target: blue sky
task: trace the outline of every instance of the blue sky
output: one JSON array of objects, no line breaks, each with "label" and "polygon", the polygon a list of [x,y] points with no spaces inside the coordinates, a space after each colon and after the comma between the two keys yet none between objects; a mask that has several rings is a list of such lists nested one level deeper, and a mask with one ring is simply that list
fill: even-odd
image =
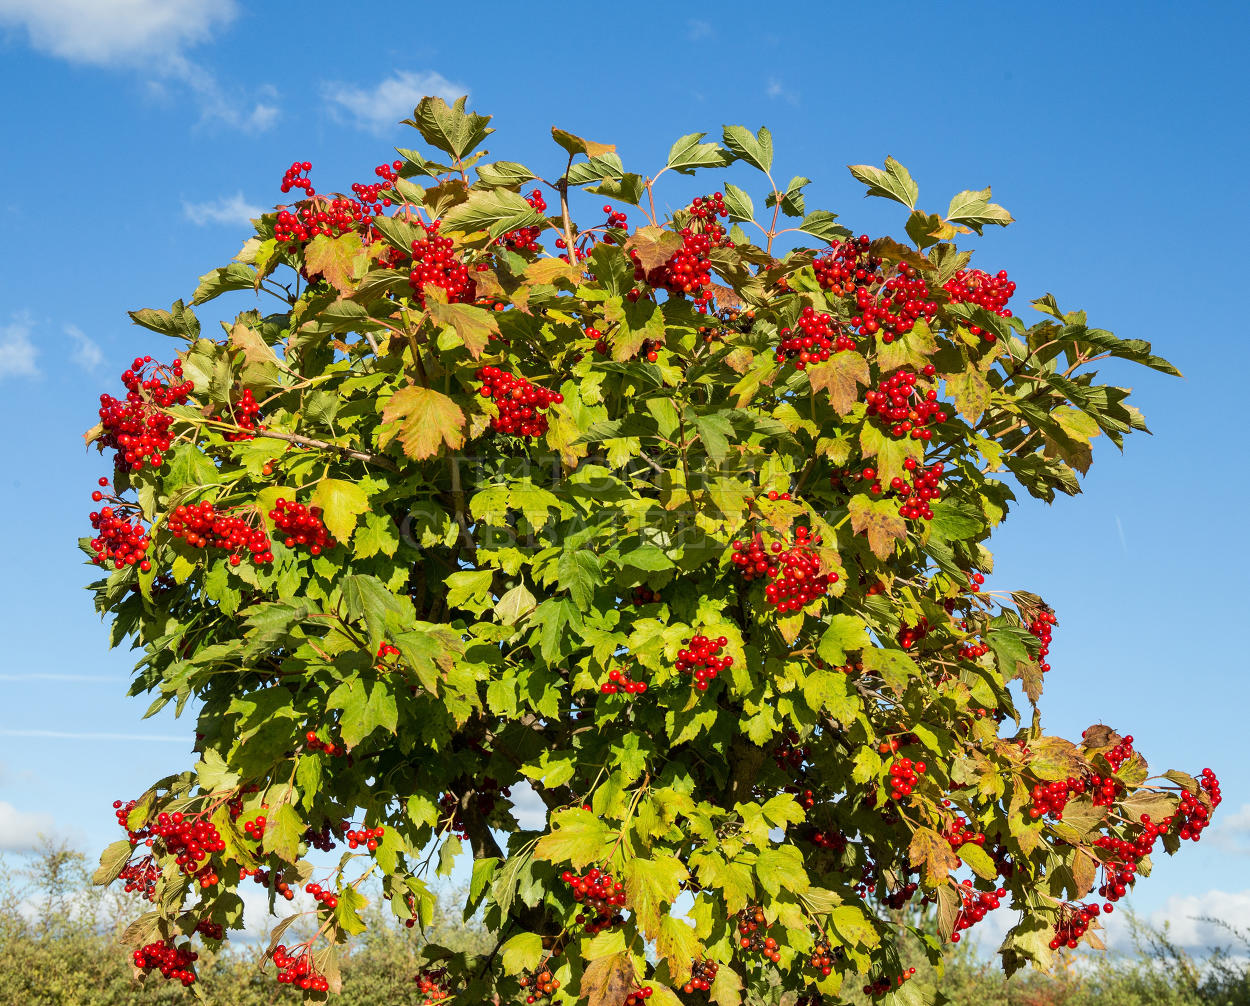
[{"label": "blue sky", "polygon": [[1101,4],[855,4],[650,4],[560,11],[489,2],[474,5],[470,28],[456,5],[403,5],[383,19],[345,17],[342,8],[309,0],[292,19],[283,4],[240,5],[229,0],[0,0],[0,124],[0,394],[3,554],[0,605],[9,627],[0,670],[0,849],[22,850],[41,829],[94,849],[115,838],[109,804],[186,763],[187,725],[163,716],[142,721],[143,701],[124,698],[130,656],[106,650],[106,635],[80,586],[90,578],[76,549],[102,460],[83,451],[79,435],[95,421],[96,400],[137,352],[168,353],[165,341],[130,325],[124,311],[189,296],[199,275],[229,260],[245,239],[247,215],[278,202],[281,173],[295,159],[312,161],[317,188],[343,190],[419,137],[397,123],[423,93],[470,94],[472,107],[496,115],[492,151],[540,170],[558,168],[550,125],[616,145],[632,170],[655,170],[674,137],[735,122],[773,129],[779,172],[812,176],[808,204],[831,208],[855,231],[902,234],[897,206],[864,198],[844,165],[898,157],[919,181],[922,207],[941,209],[954,191],[988,185],[1019,222],[976,241],[981,268],[1006,268],[1019,286],[1015,309],[1047,291],[1122,336],[1149,339],[1184,371],[1185,380],[1123,370],[1156,435],[1134,438],[1123,456],[1104,443],[1080,499],[1020,506],[996,541],[998,585],[1037,590],[1059,611],[1044,704],[1051,729],[1072,736],[1099,719],[1133,734],[1156,768],[1216,768],[1225,786],[1218,827],[1143,883],[1133,903],[1196,943],[1206,932],[1190,917],[1209,913],[1250,925],[1250,773],[1242,751],[1250,689],[1240,630],[1248,538],[1240,525],[1248,484],[1240,350],[1247,209],[1244,44],[1250,18],[1244,5]]}]

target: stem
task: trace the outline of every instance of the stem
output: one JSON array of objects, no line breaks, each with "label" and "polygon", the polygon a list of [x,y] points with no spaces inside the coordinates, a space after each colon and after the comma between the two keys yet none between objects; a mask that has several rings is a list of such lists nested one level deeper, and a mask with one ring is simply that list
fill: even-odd
[{"label": "stem", "polygon": [[568,176],[572,166],[574,156],[571,152],[565,172],[557,184],[560,195],[564,236],[569,263],[574,265],[574,246],[571,221],[568,202]]}]

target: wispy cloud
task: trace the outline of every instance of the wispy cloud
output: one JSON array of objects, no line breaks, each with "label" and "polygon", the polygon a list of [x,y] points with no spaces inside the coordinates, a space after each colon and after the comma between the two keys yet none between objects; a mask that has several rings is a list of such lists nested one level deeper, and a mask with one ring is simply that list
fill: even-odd
[{"label": "wispy cloud", "polygon": [[54,826],[53,818],[47,814],[20,811],[11,804],[0,800],[0,850],[13,851],[24,851],[37,847],[37,839],[40,834],[49,834]]},{"label": "wispy cloud", "polygon": [[189,743],[189,736],[167,735],[61,731],[34,729],[18,729],[0,728],[0,736],[91,741],[115,741],[170,742]]},{"label": "wispy cloud", "polygon": [[198,226],[213,224],[246,224],[253,218],[261,215],[263,210],[247,201],[240,191],[232,196],[201,202],[182,201],[184,216]]},{"label": "wispy cloud", "polygon": [[707,21],[699,19],[689,19],[687,22],[687,36],[690,41],[699,41],[711,38],[714,34],[714,30],[712,24]]},{"label": "wispy cloud", "polygon": [[797,105],[799,100],[797,93],[790,90],[777,78],[769,78],[766,84],[765,91],[766,96],[775,100],[783,100],[792,105]]},{"label": "wispy cloud", "polygon": [[39,372],[37,362],[38,350],[31,338],[32,322],[28,313],[23,312],[15,315],[10,323],[0,328],[0,379],[37,376]]},{"label": "wispy cloud", "polygon": [[79,327],[73,324],[66,324],[63,329],[75,345],[70,357],[73,362],[84,370],[92,371],[98,368],[103,362],[103,354],[98,344],[84,333]]},{"label": "wispy cloud", "polygon": [[186,57],[186,50],[209,41],[217,31],[233,22],[240,8],[234,0],[0,0],[0,25],[23,31],[33,49],[71,63],[140,72],[151,82],[169,80],[182,85],[193,94],[200,109],[201,121],[217,121],[252,133],[269,128],[277,118],[276,90],[264,87],[252,98],[223,86],[210,70]]},{"label": "wispy cloud", "polygon": [[341,82],[328,82],[322,85],[322,92],[332,115],[339,120],[379,134],[392,130],[399,121],[409,116],[422,97],[429,96],[441,97],[450,103],[469,92],[466,86],[448,80],[437,72],[398,71],[373,87],[363,87]]}]

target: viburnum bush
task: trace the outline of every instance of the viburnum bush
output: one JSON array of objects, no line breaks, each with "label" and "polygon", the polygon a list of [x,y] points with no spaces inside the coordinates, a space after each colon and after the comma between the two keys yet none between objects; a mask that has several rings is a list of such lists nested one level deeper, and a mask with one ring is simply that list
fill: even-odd
[{"label": "viburnum bush", "polygon": [[[985,583],[994,563],[985,543],[1021,489],[1044,500],[1078,492],[1098,435],[1117,445],[1145,424],[1123,388],[1097,383],[1090,366],[1109,357],[1176,374],[1145,342],[1120,339],[1040,296],[1033,325],[1018,317],[1006,271],[974,268],[955,240],[1012,219],[987,190],[959,192],[943,216],[917,209],[917,187],[900,163],[850,168],[871,194],[903,203],[908,241],[853,235],[804,200],[805,177],[775,185],[771,134],[726,126],[721,143],[685,135],[654,174],[628,172],[612,148],[556,129],[558,176],[485,155],[488,119],[431,97],[407,120],[425,141],[341,194],[318,193],[308,162],[293,162],[280,186],[297,200],[261,217],[235,261],[204,276],[189,303],[133,312],[134,322],[175,339],[168,353],[136,358],[87,437],[112,464],[95,489],[85,552],[107,575],[91,586],[114,637],[143,651],[132,692],[196,712],[196,763],[114,808],[127,835],[104,851],[97,882],[121,880],[153,906],[125,932],[137,970],[195,986],[196,935],[212,946],[242,925],[241,885],[262,884],[285,919],[268,949],[278,980],[318,1001],[339,988],[338,954],[367,928],[360,910],[375,897],[415,929],[432,917],[431,877],[472,856],[466,913],[479,912],[498,944],[479,958],[431,947],[412,1002],[735,1004],[791,992],[810,1006],[855,988],[891,1004],[933,1001],[899,957],[900,940],[918,938],[934,961],[991,911],[1012,915],[1000,953],[1007,972],[1097,939],[1098,921],[1150,869],[1152,853],[1199,839],[1221,794],[1213,773],[1152,775],[1130,737],[1098,723],[1073,742],[1044,732],[1037,713],[1056,616],[1038,595]],[[747,190],[732,182],[660,219],[653,194],[661,178],[731,167]],[[233,290],[268,298],[208,338],[191,308]],[[542,801],[545,824],[522,827],[512,801],[523,783]],[[891,912],[928,904],[939,934],[897,925]],[[312,920],[312,938],[281,943],[288,921]],[[314,904],[287,907],[302,887]]]}]

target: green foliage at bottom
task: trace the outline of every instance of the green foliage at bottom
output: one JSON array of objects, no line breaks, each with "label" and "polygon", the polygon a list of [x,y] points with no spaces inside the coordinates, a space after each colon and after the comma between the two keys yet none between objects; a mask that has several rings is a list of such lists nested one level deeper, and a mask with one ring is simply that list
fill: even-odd
[{"label": "green foliage at bottom", "polygon": [[[83,855],[67,850],[47,850],[19,871],[0,863],[0,1006],[161,1006],[188,1003],[187,994],[178,985],[156,981],[143,988],[132,981],[127,959],[116,951],[120,927],[132,908],[122,899],[90,888]],[[918,953],[914,962],[918,979],[935,984],[952,1006],[1250,1006],[1250,939],[1246,933],[1229,932],[1236,946],[1200,963],[1172,943],[1167,933],[1134,921],[1134,953],[1121,955],[1081,953],[1051,976],[1025,971],[1005,980],[996,964],[981,961],[967,946],[948,959],[945,975],[938,978]],[[422,963],[420,937],[380,916],[370,925],[369,936],[344,962],[342,995],[335,1000],[345,1006],[420,1004],[413,978]],[[257,968],[262,946],[233,948],[226,954],[201,961],[199,989],[207,1006],[255,1006],[300,1001],[301,993],[273,982],[271,973]],[[462,923],[439,908],[428,933],[441,944],[471,951],[488,950],[494,941],[477,925]],[[848,987],[848,1002],[858,1006],[869,1000]]]}]

